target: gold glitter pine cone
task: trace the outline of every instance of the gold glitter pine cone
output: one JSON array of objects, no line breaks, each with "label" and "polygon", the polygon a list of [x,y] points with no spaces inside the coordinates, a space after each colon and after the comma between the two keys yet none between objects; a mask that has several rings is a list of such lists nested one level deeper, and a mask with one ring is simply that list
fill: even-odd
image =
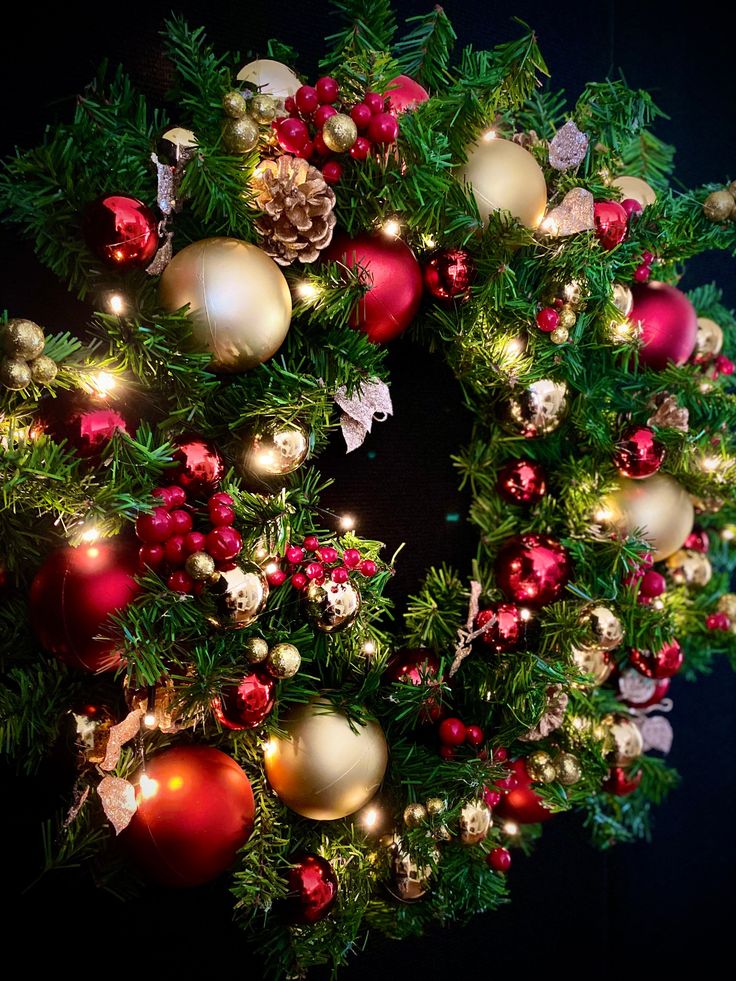
[{"label": "gold glitter pine cone", "polygon": [[321,251],[329,245],[336,222],[334,213],[335,195],[318,170],[303,159],[284,155],[275,160],[264,161],[255,172],[252,183],[256,196],[255,203],[263,213],[256,221],[257,229],[263,237],[262,247],[279,265],[286,266],[297,260],[307,264],[316,261]]}]

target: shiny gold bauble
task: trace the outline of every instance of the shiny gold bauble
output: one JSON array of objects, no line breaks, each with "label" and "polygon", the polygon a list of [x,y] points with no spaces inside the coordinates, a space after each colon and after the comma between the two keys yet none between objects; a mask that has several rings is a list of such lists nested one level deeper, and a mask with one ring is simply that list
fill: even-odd
[{"label": "shiny gold bauble", "polygon": [[42,328],[32,321],[21,318],[16,318],[8,321],[4,328],[0,328],[3,351],[10,357],[31,360],[42,354],[45,344],[45,337]]},{"label": "shiny gold bauble", "polygon": [[335,113],[326,120],[322,129],[322,137],[325,143],[330,150],[337,153],[349,150],[354,144],[358,134],[357,126],[349,115],[341,113]]},{"label": "shiny gold bauble", "polygon": [[219,571],[210,588],[216,602],[216,613],[212,620],[215,625],[224,629],[239,630],[251,625],[264,608],[268,597],[269,588],[267,580],[262,570],[252,562],[227,563],[225,570]]},{"label": "shiny gold bauble", "polygon": [[241,117],[228,119],[223,126],[223,142],[226,148],[233,153],[248,153],[257,146],[260,136],[260,130],[256,122],[248,114]]},{"label": "shiny gold bauble", "polygon": [[55,361],[51,358],[44,355],[40,355],[29,363],[32,379],[37,384],[49,385],[56,379],[58,372],[58,367]]},{"label": "shiny gold bauble", "polygon": [[459,179],[470,185],[481,218],[484,222],[496,210],[507,210],[524,225],[530,228],[537,228],[544,215],[547,202],[547,190],[543,171],[532,154],[516,143],[498,138],[480,141],[467,149],[467,161],[458,173]]},{"label": "shiny gold bauble", "polygon": [[559,325],[564,328],[568,329],[575,325],[577,318],[575,311],[570,304],[566,304],[558,311]]},{"label": "shiny gold bauble", "polygon": [[581,648],[573,647],[571,653],[572,659],[579,672],[590,680],[586,682],[578,683],[581,687],[601,686],[610,676],[614,667],[614,662],[607,652],[601,649],[591,648]]},{"label": "shiny gold bauble", "polygon": [[483,800],[476,800],[467,803],[462,807],[459,818],[460,838],[463,844],[470,845],[477,844],[486,838],[492,825],[491,812]]},{"label": "shiny gold bauble", "polygon": [[185,571],[196,581],[205,581],[212,578],[215,572],[216,567],[214,559],[205,551],[195,552],[188,556],[185,563]]},{"label": "shiny gold bauble", "polygon": [[525,761],[527,771],[532,781],[542,783],[552,783],[556,778],[556,771],[551,756],[543,750],[537,750],[528,755]]},{"label": "shiny gold bauble", "polygon": [[554,764],[558,781],[566,786],[573,785],[579,781],[582,775],[582,770],[579,761],[576,756],[570,753],[561,753],[554,759]]},{"label": "shiny gold bauble", "polygon": [[612,763],[617,766],[626,767],[643,753],[643,739],[639,728],[631,718],[623,715],[609,715],[602,720],[605,727],[612,739],[613,745],[609,755]]},{"label": "shiny gold bauble", "polygon": [[710,193],[706,198],[703,205],[703,211],[706,218],[711,221],[718,223],[727,221],[736,214],[736,202],[731,194],[725,190],[718,190]]},{"label": "shiny gold bauble", "polygon": [[446,803],[442,798],[436,797],[427,799],[426,804],[427,813],[431,816],[436,817],[443,813],[446,809]]},{"label": "shiny gold bauble", "polygon": [[602,500],[602,521],[612,526],[622,535],[631,535],[637,532],[650,544],[655,562],[666,559],[680,548],[692,530],[694,519],[694,510],[689,494],[668,474],[658,473],[648,478],[635,480],[623,477],[617,478],[615,490]]},{"label": "shiny gold bauble", "polygon": [[10,390],[17,391],[25,389],[31,384],[32,378],[32,374],[31,369],[28,364],[23,358],[9,357],[4,357],[0,362],[0,385]]},{"label": "shiny gold bauble", "polygon": [[709,318],[705,317],[697,317],[698,330],[696,340],[696,353],[706,357],[718,355],[722,349],[724,338],[723,330],[716,322]]},{"label": "shiny gold bauble", "polygon": [[301,656],[297,647],[290,643],[279,643],[270,650],[266,662],[267,668],[270,674],[280,680],[291,678],[298,672],[301,662]]},{"label": "shiny gold bauble", "polygon": [[296,470],[307,458],[310,447],[310,439],[306,430],[299,424],[280,424],[255,432],[249,431],[241,437],[235,453],[235,467],[242,476],[284,476]]},{"label": "shiny gold bauble", "polygon": [[246,115],[247,109],[246,102],[241,92],[233,90],[228,92],[223,96],[222,103],[224,112],[230,117],[236,119],[241,118]]},{"label": "shiny gold bauble", "polygon": [[325,699],[316,698],[305,704],[295,707],[283,721],[286,736],[270,740],[264,754],[265,773],[271,786],[283,803],[302,816],[317,820],[335,820],[359,810],[374,796],[384,776],[388,758],[386,739],[379,724],[374,721],[352,727],[347,717],[338,711]]},{"label": "shiny gold bauble", "polygon": [[622,193],[622,200],[631,199],[635,200],[644,208],[655,202],[657,196],[654,190],[646,181],[639,177],[626,175],[615,178],[612,182],[612,186],[617,187]]},{"label": "shiny gold bauble", "polygon": [[282,100],[294,95],[301,84],[296,75],[285,65],[277,61],[269,59],[259,59],[246,64],[237,75],[237,80],[246,82],[263,92]]},{"label": "shiny gold bauble", "polygon": [[634,303],[633,294],[630,288],[624,284],[614,283],[612,289],[612,301],[615,307],[626,317],[631,313]]},{"label": "shiny gold bauble", "polygon": [[549,434],[558,428],[568,412],[568,390],[565,382],[557,382],[550,379],[542,379],[532,383],[520,391],[513,390],[507,400],[501,420],[501,424],[508,432],[528,438]]},{"label": "shiny gold bauble", "polygon": [[212,352],[211,370],[230,373],[244,371],[268,360],[280,347],[289,328],[292,305],[288,284],[277,264],[257,246],[232,238],[209,238],[189,245],[175,255],[162,274],[160,285],[161,304],[172,313],[188,304],[192,327],[192,347],[199,352]]},{"label": "shiny gold bauble", "polygon": [[360,610],[361,598],[358,588],[349,581],[341,584],[326,580],[322,583],[311,581],[302,594],[308,618],[313,626],[320,631],[329,634],[339,632],[348,628],[354,623]]},{"label": "shiny gold bauble", "polygon": [[557,326],[549,335],[551,341],[558,345],[566,343],[569,339],[569,331],[567,327],[561,326]]},{"label": "shiny gold bauble", "polygon": [[253,119],[260,125],[269,125],[276,117],[279,106],[277,100],[265,93],[257,93],[248,103],[248,110]]},{"label": "shiny gold bauble", "polygon": [[428,810],[424,805],[418,802],[414,802],[407,805],[404,810],[403,815],[404,824],[409,828],[415,828],[426,822],[428,815]]},{"label": "shiny gold bauble", "polygon": [[680,549],[667,559],[667,567],[672,580],[677,585],[685,585],[699,587],[705,586],[712,577],[712,566],[707,556],[700,551]]},{"label": "shiny gold bauble", "polygon": [[[389,892],[397,899],[403,902],[412,902],[418,900],[427,892],[433,871],[430,865],[420,866],[409,853],[401,840],[394,835],[390,846],[393,852],[392,866],[393,884],[387,886]],[[435,864],[439,862],[440,852],[434,847],[432,855]]]},{"label": "shiny gold bauble", "polygon": [[614,649],[622,644],[624,637],[624,630],[621,621],[614,611],[601,603],[587,604],[581,611],[579,621],[586,631],[586,635],[578,645],[585,649],[599,649],[609,651]]},{"label": "shiny gold bauble", "polygon": [[249,664],[259,664],[263,662],[267,659],[269,652],[269,645],[263,637],[253,636],[246,639],[243,645],[243,649],[244,655]]}]

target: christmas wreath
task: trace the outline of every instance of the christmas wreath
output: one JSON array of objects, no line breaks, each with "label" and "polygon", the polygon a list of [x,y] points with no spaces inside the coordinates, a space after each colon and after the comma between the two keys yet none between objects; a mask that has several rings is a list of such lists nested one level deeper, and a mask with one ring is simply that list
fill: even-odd
[{"label": "christmas wreath", "polygon": [[[0,745],[30,773],[59,744],[76,751],[77,776],[63,820],[49,835],[48,868],[76,864],[183,887],[205,884],[230,869],[237,920],[256,935],[273,977],[295,976],[317,963],[339,963],[368,928],[405,938],[434,920],[463,919],[504,902],[511,859],[557,811],[577,809],[600,847],[646,834],[648,813],[676,780],[661,758],[671,740],[666,693],[675,672],[691,676],[736,649],[736,595],[728,593],[735,508],[730,343],[736,322],[711,284],[685,295],[676,285],[683,261],[705,249],[736,247],[736,186],[676,192],[668,187],[673,151],[649,130],[659,113],[649,95],[612,81],[587,85],[574,106],[540,82],[547,69],[531,32],[491,51],[453,51],[455,33],[441,7],[411,21],[402,38],[386,0],[337,3],[341,23],[312,85],[295,74],[296,54],[276,41],[249,62],[214,54],[202,33],[173,18],[163,32],[177,79],[169,111],[152,110],[121,71],[100,78],[79,99],[71,121],[48,130],[43,145],[5,161],[0,177],[3,215],[34,243],[38,257],[96,310],[82,339],[6,314],[2,328],[2,664]],[[475,418],[471,439],[455,460],[480,537],[471,576],[436,567],[397,618],[382,595],[394,562],[319,503],[323,481],[312,463],[338,427],[352,450],[391,409],[385,346],[410,328],[451,365]]]}]

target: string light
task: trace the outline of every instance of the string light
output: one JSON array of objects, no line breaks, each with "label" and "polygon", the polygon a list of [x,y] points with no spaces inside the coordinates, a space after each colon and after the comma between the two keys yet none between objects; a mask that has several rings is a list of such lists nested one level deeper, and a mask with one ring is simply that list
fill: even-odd
[{"label": "string light", "polygon": [[354,529],[355,525],[355,520],[353,516],[345,514],[341,516],[339,520],[340,526],[342,529],[348,531]]},{"label": "string light", "polygon": [[143,721],[145,725],[149,728],[153,728],[157,725],[157,720],[155,712],[149,711],[144,715]]},{"label": "string light", "polygon": [[483,133],[482,137],[483,141],[488,142],[492,141],[492,140],[496,139],[497,135],[496,131],[492,127]]},{"label": "string light", "polygon": [[100,551],[96,546],[92,546],[87,549],[87,556],[92,559],[99,557]]},{"label": "string light", "polygon": [[514,835],[518,834],[519,830],[519,826],[516,822],[508,821],[504,823],[503,828],[504,832],[509,835]]},{"label": "string light", "polygon": [[301,281],[296,287],[296,291],[299,298],[307,301],[314,300],[319,296],[320,292],[319,287],[313,283],[308,281]]},{"label": "string light", "polygon": [[664,603],[661,599],[657,598],[652,601],[652,607],[657,610],[661,610],[664,609]]},{"label": "string light", "polygon": [[701,458],[700,463],[701,469],[708,473],[712,473],[716,471],[720,468],[721,464],[720,458],[713,456],[706,456]]},{"label": "string light", "polygon": [[263,754],[265,759],[268,759],[276,751],[277,745],[276,741],[273,739],[269,739],[263,746]]},{"label": "string light", "polygon": [[277,562],[271,561],[266,565],[265,569],[266,575],[272,575],[279,571],[279,566]]},{"label": "string light", "polygon": [[397,218],[394,217],[386,220],[381,227],[382,232],[389,237],[399,237],[401,230],[401,225]]},{"label": "string light", "polygon": [[736,535],[736,529],[732,526],[726,526],[720,531],[720,536],[723,541],[729,542],[733,540]]},{"label": "string light", "polygon": [[117,316],[122,315],[126,307],[125,301],[122,295],[117,293],[110,294],[108,301],[108,306],[111,313]]},{"label": "string light", "polygon": [[424,244],[426,249],[432,249],[436,248],[437,244],[436,240],[430,235],[424,235]]},{"label": "string light", "polygon": [[106,397],[118,387],[118,379],[112,374],[106,371],[99,371],[90,376],[87,381],[87,385],[92,395],[100,397]]},{"label": "string light", "polygon": [[601,508],[596,511],[594,515],[596,522],[603,524],[610,522],[614,516],[613,511],[609,508]]},{"label": "string light", "polygon": [[84,527],[80,535],[80,540],[82,543],[89,544],[93,543],[100,538],[100,530],[94,525],[89,525]]},{"label": "string light", "polygon": [[532,617],[531,609],[526,608],[521,608],[520,613],[520,619],[523,621],[529,621]]},{"label": "string light", "polygon": [[637,335],[636,327],[628,320],[619,321],[614,320],[610,323],[609,328],[613,341],[617,343],[623,343],[632,341]]},{"label": "string light", "polygon": [[375,642],[368,640],[363,645],[362,649],[364,654],[368,656],[375,654],[376,649]]},{"label": "string light", "polygon": [[375,829],[379,822],[381,815],[380,810],[374,806],[370,806],[363,811],[360,820],[364,828],[369,831]]},{"label": "string light", "polygon": [[159,782],[145,774],[143,774],[140,779],[139,784],[140,792],[143,799],[149,799],[155,796],[159,788]]}]

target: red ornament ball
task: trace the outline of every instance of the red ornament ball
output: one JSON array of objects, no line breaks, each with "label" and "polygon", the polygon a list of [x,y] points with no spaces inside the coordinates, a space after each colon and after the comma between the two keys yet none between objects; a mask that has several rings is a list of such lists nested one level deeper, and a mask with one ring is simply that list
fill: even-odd
[{"label": "red ornament ball", "polygon": [[484,733],[482,728],[477,725],[471,725],[466,727],[465,734],[465,740],[468,745],[475,747],[480,746],[484,740]]},{"label": "red ornament ball", "polygon": [[627,796],[637,789],[641,782],[643,774],[641,770],[636,773],[633,777],[629,775],[627,770],[621,767],[615,767],[610,772],[603,784],[603,789],[607,792],[619,796]]},{"label": "red ornament ball", "polygon": [[623,702],[633,708],[643,709],[660,703],[667,693],[671,682],[671,678],[644,680],[640,674],[631,668],[626,668],[621,674],[622,682],[628,674],[636,677],[639,683],[636,688],[637,694],[642,693],[637,699],[620,697]]},{"label": "red ornament ball", "polygon": [[620,202],[621,206],[626,213],[629,219],[643,211],[643,206],[638,200],[631,198],[627,198]]},{"label": "red ornament ball", "polygon": [[53,399],[43,400],[34,431],[44,433],[57,442],[66,441],[67,446],[83,459],[95,460],[100,457],[117,430],[133,435],[138,421],[127,409],[111,405],[80,392],[65,392]]},{"label": "red ornament ball", "polygon": [[706,626],[708,630],[721,630],[725,631],[730,629],[731,621],[728,615],[723,610],[709,614],[706,618]]},{"label": "red ornament ball", "polygon": [[553,307],[548,306],[542,308],[537,312],[535,320],[538,328],[545,333],[552,333],[559,325],[560,318],[558,311]]},{"label": "red ornament ball", "polygon": [[530,612],[512,604],[500,603],[479,612],[475,623],[476,629],[486,628],[480,638],[482,642],[497,653],[508,653],[521,649],[526,645],[528,629],[530,620]]},{"label": "red ornament ball", "polygon": [[640,595],[644,596],[650,599],[655,598],[663,594],[666,590],[666,579],[662,574],[654,570],[650,569],[643,574],[640,581]]},{"label": "red ornament ball", "polygon": [[199,746],[181,746],[169,749],[152,757],[134,780],[138,809],[121,837],[136,862],[150,878],[166,886],[186,887],[199,885],[214,879],[229,867],[253,830],[255,804],[250,782],[241,767],[231,758],[217,749]]},{"label": "red ornament ball", "polygon": [[100,637],[109,637],[112,629],[107,623],[111,614],[121,611],[139,595],[140,589],[134,578],[138,570],[138,554],[134,544],[118,539],[108,539],[93,545],[58,549],[50,554],[37,573],[30,587],[29,614],[32,628],[41,646],[66,663],[93,672],[109,671],[117,668],[121,661],[118,641]]},{"label": "red ornament ball", "polygon": [[176,448],[173,454],[173,459],[178,465],[171,473],[171,477],[190,495],[196,497],[204,497],[212,493],[221,482],[225,469],[223,460],[215,446],[206,440],[195,435],[187,435],[174,440]]},{"label": "red ornament ball", "polygon": [[534,461],[520,459],[511,461],[503,466],[499,473],[497,481],[497,491],[508,503],[524,505],[533,505],[543,498],[546,493],[546,478],[542,466]]},{"label": "red ornament ball", "polygon": [[142,202],[134,198],[121,195],[104,195],[86,207],[83,220],[83,231],[86,244],[92,253],[106,265],[123,270],[149,265],[157,251],[159,239],[158,230],[159,221],[153,211]]},{"label": "red ornament ball", "polygon": [[659,679],[670,678],[678,672],[683,664],[684,655],[678,640],[673,640],[666,643],[657,651],[650,651],[642,649],[633,649],[629,656],[629,663],[638,671],[647,677],[659,680]]},{"label": "red ornament ball", "polygon": [[604,249],[609,250],[613,249],[623,241],[626,235],[628,227],[628,214],[621,204],[615,201],[604,201],[594,203],[594,223],[596,236]]},{"label": "red ornament ball", "polygon": [[331,866],[327,860],[315,854],[307,854],[295,860],[288,874],[288,893],[285,902],[287,918],[293,923],[313,924],[324,918],[330,911],[336,902],[338,889],[337,879]]},{"label": "red ornament ball", "polygon": [[699,527],[695,527],[685,541],[682,547],[683,549],[706,553],[709,551],[709,538],[707,532],[703,529]]},{"label": "red ornament ball", "polygon": [[423,677],[426,681],[436,676],[439,669],[439,659],[435,653],[428,649],[422,648],[407,648],[395,652],[389,660],[384,672],[384,678],[391,682],[406,682],[416,685],[421,684]]},{"label": "red ornament ball", "polygon": [[366,271],[360,272],[369,288],[360,301],[351,318],[351,325],[367,334],[370,340],[376,343],[385,343],[399,336],[409,325],[418,311],[421,300],[423,284],[420,267],[412,251],[402,240],[379,233],[373,234],[362,233],[351,239],[344,235],[338,235],[322,254],[327,261],[340,261],[352,270],[359,264]]},{"label": "red ornament ball", "polygon": [[535,823],[547,820],[554,815],[543,805],[542,799],[532,788],[532,782],[527,771],[525,761],[521,757],[509,764],[510,773],[508,777],[496,784],[506,791],[496,807],[496,813],[506,820],[511,820],[520,824]]},{"label": "red ornament ball", "polygon": [[466,735],[466,727],[460,719],[453,717],[442,720],[438,728],[438,737],[443,746],[450,747],[455,747],[461,745],[465,741]]},{"label": "red ornament ball", "polygon": [[228,561],[236,557],[242,549],[242,537],[237,530],[229,526],[221,526],[213,529],[206,537],[206,550],[216,562]]},{"label": "red ornament ball", "polygon": [[369,140],[376,144],[392,144],[397,138],[399,130],[399,125],[395,116],[390,113],[384,112],[379,112],[372,117],[367,130],[367,136]]},{"label": "red ornament ball", "polygon": [[443,301],[465,299],[469,296],[470,288],[476,276],[476,266],[466,249],[447,249],[435,250],[425,261],[423,267],[424,284],[427,291],[433,298]]},{"label": "red ornament ball", "polygon": [[679,290],[672,286],[658,282],[635,286],[633,290],[634,304],[628,320],[639,325],[641,345],[639,356],[641,363],[655,370],[663,370],[671,361],[681,366],[689,359],[695,348],[698,328],[696,311],[688,298]]},{"label": "red ornament ball", "polygon": [[429,100],[429,93],[418,83],[408,76],[401,74],[390,81],[387,88],[388,109],[395,114],[413,111],[419,105]]},{"label": "red ornament ball", "polygon": [[561,596],[571,574],[571,562],[567,550],[556,540],[548,536],[534,533],[511,537],[501,548],[496,559],[495,566],[497,584],[507,598],[514,603],[536,607],[540,607],[557,599]]},{"label": "red ornament ball", "polygon": [[220,697],[213,699],[212,707],[217,720],[227,729],[238,731],[254,728],[261,724],[274,708],[276,680],[265,671],[256,671],[244,676],[238,685],[226,688]]},{"label": "red ornament ball", "polygon": [[486,857],[486,860],[490,868],[499,872],[507,872],[511,865],[511,854],[508,849],[501,847],[496,847],[490,851]]},{"label": "red ornament ball", "polygon": [[656,439],[653,431],[646,426],[634,426],[627,429],[623,434],[617,445],[613,459],[614,465],[623,476],[635,479],[643,479],[651,476],[659,470],[664,460],[666,453],[665,447]]}]

